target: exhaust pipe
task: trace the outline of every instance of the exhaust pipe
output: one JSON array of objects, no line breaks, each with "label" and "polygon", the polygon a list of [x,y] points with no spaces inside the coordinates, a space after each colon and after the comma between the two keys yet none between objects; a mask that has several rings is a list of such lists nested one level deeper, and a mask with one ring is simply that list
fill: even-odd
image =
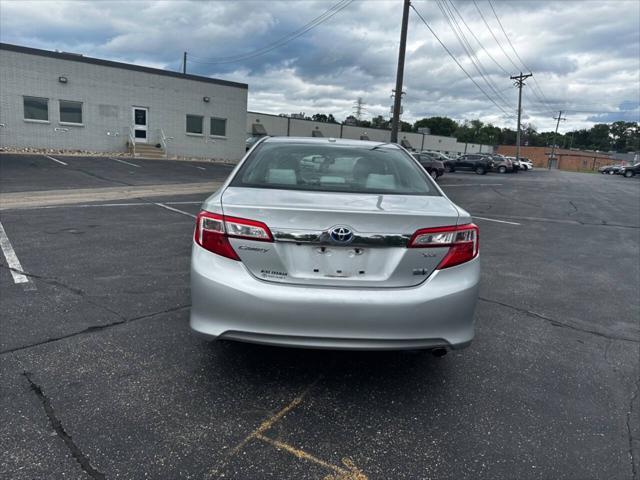
[{"label": "exhaust pipe", "polygon": [[447,349],[442,347],[438,347],[440,348],[435,348],[431,350],[432,355],[436,356],[437,357],[442,357],[446,355],[447,353]]}]

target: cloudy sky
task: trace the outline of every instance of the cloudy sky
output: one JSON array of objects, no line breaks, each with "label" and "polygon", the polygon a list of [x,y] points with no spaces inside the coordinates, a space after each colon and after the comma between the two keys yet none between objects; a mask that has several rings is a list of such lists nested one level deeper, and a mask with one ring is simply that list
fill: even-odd
[{"label": "cloudy sky", "polygon": [[[388,117],[395,80],[402,8],[402,0],[192,1],[24,1],[0,0],[0,40],[4,42],[39,48],[75,52],[90,56],[179,71],[184,50],[188,52],[187,72],[249,83],[249,109],[272,113],[332,113],[339,120],[350,114],[358,96],[366,103],[365,119],[380,114]],[[414,0],[412,4],[478,86],[469,79],[416,14],[411,10],[405,72],[404,120],[412,122],[422,117],[440,115],[460,120],[476,118],[514,129],[518,93],[508,76],[531,68],[535,79],[523,89],[523,119],[541,130],[554,128],[554,111],[565,110],[567,119],[560,131],[618,120],[639,121],[640,109],[640,2],[636,0],[525,1],[489,0]],[[323,21],[305,33],[300,29],[315,19]]]}]

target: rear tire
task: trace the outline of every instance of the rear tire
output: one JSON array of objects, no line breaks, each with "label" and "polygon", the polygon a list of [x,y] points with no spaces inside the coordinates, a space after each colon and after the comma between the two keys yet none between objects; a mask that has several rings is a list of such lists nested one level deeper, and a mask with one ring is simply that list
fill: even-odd
[{"label": "rear tire", "polygon": [[624,173],[624,177],[629,178],[634,176],[635,174],[635,172],[631,170],[626,170]]},{"label": "rear tire", "polygon": [[507,168],[504,166],[500,166],[498,170],[500,172],[498,173],[505,174],[507,172]]},{"label": "rear tire", "polygon": [[615,172],[612,170],[611,170],[607,173],[610,175],[614,175]]},{"label": "rear tire", "polygon": [[454,168],[450,166],[447,167],[447,172],[450,173],[451,173],[455,172],[455,168]]},{"label": "rear tire", "polygon": [[437,171],[433,170],[429,173],[430,175],[434,181],[437,180],[438,176]]},{"label": "rear tire", "polygon": [[484,167],[480,166],[479,166],[475,168],[475,173],[479,175],[483,175],[486,174],[486,171]]}]

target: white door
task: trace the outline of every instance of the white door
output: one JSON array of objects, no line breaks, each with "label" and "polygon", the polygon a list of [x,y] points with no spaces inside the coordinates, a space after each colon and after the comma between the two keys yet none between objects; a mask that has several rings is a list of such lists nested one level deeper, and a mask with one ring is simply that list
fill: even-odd
[{"label": "white door", "polygon": [[134,138],[136,143],[148,143],[148,107],[132,107],[133,122],[134,134]]}]

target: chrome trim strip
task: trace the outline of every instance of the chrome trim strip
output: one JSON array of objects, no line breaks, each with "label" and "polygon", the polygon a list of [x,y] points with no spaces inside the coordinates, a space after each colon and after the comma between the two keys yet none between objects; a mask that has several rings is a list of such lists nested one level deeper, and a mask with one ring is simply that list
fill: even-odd
[{"label": "chrome trim strip", "polygon": [[377,247],[406,247],[411,237],[409,234],[392,234],[362,233],[354,232],[352,241],[346,244],[337,243],[332,240],[328,231],[294,231],[272,230],[274,240],[278,242],[286,242],[317,245],[350,246]]}]

